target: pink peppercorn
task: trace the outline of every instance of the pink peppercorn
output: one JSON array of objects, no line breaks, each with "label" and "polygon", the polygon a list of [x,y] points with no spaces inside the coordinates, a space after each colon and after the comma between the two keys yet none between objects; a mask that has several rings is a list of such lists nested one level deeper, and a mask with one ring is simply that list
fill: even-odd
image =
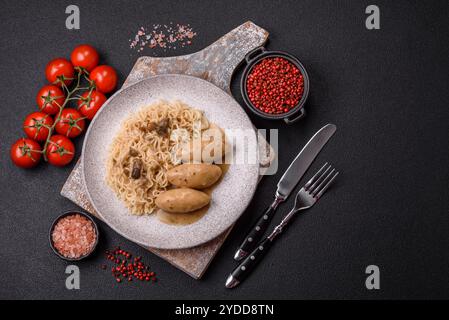
[{"label": "pink peppercorn", "polygon": [[246,84],[249,99],[256,108],[265,113],[274,114],[281,114],[289,111],[298,104],[304,93],[304,79],[299,69],[292,63],[285,58],[277,57],[264,59],[255,65],[248,76]]}]

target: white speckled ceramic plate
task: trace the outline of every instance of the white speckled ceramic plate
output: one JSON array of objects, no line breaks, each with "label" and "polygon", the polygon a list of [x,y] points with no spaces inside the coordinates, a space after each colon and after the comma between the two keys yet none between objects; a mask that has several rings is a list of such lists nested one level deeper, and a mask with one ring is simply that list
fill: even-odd
[{"label": "white speckled ceramic plate", "polygon": [[[95,209],[104,221],[121,235],[139,244],[150,247],[165,249],[176,249],[196,246],[216,237],[232,225],[244,211],[252,198],[256,188],[258,177],[258,164],[232,164],[220,184],[214,189],[210,207],[207,212],[201,219],[190,225],[169,225],[159,221],[155,215],[143,216],[133,216],[105,182],[106,163],[109,147],[121,124],[128,116],[145,106],[162,99],[167,101],[180,100],[192,107],[202,110],[210,121],[225,129],[250,129],[254,135],[250,139],[256,144],[256,136],[251,122],[239,104],[229,95],[214,85],[202,79],[184,75],[159,75],[138,82],[115,93],[105,104],[89,126],[83,146],[82,157],[85,183],[89,197]],[[234,151],[236,156],[240,152],[249,152],[238,147]],[[258,148],[250,148],[256,153]]]}]

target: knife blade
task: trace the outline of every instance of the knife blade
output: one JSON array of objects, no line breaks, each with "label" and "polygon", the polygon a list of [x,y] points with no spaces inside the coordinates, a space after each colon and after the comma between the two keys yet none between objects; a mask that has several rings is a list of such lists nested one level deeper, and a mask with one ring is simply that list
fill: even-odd
[{"label": "knife blade", "polygon": [[327,124],[318,131],[312,137],[298,154],[284,173],[277,185],[277,189],[276,193],[285,200],[296,186],[306,171],[323,147],[336,131],[336,126],[332,124]]},{"label": "knife blade", "polygon": [[278,183],[274,201],[263,213],[247,235],[234,255],[234,259],[238,261],[246,257],[248,254],[259,241],[268,227],[273,216],[279,204],[287,199],[313,161],[328,141],[336,131],[337,127],[333,124],[327,124],[314,134],[311,138],[298,154],[283,174]]}]

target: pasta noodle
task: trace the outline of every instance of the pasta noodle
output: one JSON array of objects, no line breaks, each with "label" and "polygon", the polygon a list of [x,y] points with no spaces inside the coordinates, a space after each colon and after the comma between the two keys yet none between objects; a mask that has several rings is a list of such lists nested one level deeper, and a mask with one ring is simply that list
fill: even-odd
[{"label": "pasta noodle", "polygon": [[[169,182],[165,173],[176,163],[172,156],[176,146],[186,139],[191,139],[197,130],[201,131],[209,126],[206,118],[201,111],[190,107],[178,101],[172,102],[160,101],[142,109],[125,120],[111,146],[106,168],[106,182],[129,209],[132,214],[138,215],[151,214],[156,210],[155,198],[169,187]],[[185,133],[188,137],[184,135],[176,135],[172,134],[174,130]]]}]

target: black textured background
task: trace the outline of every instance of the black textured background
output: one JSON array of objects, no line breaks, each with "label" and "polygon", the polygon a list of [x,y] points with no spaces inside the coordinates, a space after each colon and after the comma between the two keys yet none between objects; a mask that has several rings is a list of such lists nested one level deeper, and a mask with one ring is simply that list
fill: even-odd
[{"label": "black textured background", "polygon": [[[71,1],[2,1],[0,5],[0,102],[1,165],[0,214],[0,298],[120,298],[133,299],[232,298],[237,299],[260,298],[449,298],[449,188],[449,87],[449,30],[448,26],[449,6],[447,1],[206,1],[75,1],[81,10],[81,30],[65,29],[65,8]],[[102,239],[96,257],[77,264],[81,270],[81,291],[65,290],[65,263],[52,253],[48,244],[47,233],[52,220],[63,211],[78,208],[58,194],[73,165],[60,169],[46,165],[27,171],[15,168],[9,160],[9,147],[22,134],[21,123],[27,114],[36,110],[35,95],[40,87],[45,84],[44,67],[51,58],[68,55],[76,44],[89,43],[98,48],[104,61],[118,69],[121,84],[138,56],[127,44],[139,26],[157,23],[189,23],[199,33],[192,46],[172,52],[145,51],[141,54],[175,55],[196,52],[248,19],[270,31],[269,49],[285,50],[299,57],[309,71],[311,87],[307,118],[293,126],[252,118],[258,128],[276,128],[280,129],[279,173],[263,179],[248,210],[238,223],[202,280],[196,281],[155,256],[119,236],[104,224],[100,223]],[[232,291],[224,289],[225,278],[235,265],[232,256],[250,222],[269,203],[280,175],[303,145],[315,131],[328,122],[336,123],[338,131],[305,177],[326,161],[332,162],[342,173],[334,187],[315,208],[300,217],[275,245],[269,256],[243,285]],[[100,269],[104,249],[119,245],[143,256],[161,278],[156,285],[136,283],[117,285],[108,272]],[[365,7],[373,3],[381,8],[381,30],[369,31],[365,28]],[[369,291],[364,287],[366,265],[377,264],[381,271],[381,290]],[[277,221],[292,205],[292,198],[278,210]],[[236,80],[232,91],[241,103]]]}]

